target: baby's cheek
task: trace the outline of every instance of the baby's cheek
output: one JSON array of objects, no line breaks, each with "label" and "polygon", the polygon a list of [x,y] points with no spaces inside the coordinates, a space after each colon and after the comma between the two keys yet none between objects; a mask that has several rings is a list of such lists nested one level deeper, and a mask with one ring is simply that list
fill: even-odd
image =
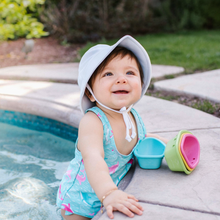
[{"label": "baby's cheek", "polygon": [[142,91],[142,87],[140,83],[139,84],[138,82],[134,84],[133,88],[135,91],[137,95],[141,96]]}]

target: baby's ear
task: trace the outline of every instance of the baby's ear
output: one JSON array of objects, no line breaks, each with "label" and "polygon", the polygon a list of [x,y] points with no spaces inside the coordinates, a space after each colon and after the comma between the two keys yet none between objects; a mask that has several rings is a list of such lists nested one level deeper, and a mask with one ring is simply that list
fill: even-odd
[{"label": "baby's ear", "polygon": [[86,87],[85,92],[86,96],[90,99],[91,102],[95,102],[95,99],[94,98],[87,88]]}]

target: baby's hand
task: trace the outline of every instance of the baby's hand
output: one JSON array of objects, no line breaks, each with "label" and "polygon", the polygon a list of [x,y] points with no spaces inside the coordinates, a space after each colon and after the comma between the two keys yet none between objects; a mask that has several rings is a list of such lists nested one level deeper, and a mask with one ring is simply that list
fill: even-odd
[{"label": "baby's hand", "polygon": [[114,191],[104,199],[103,204],[107,212],[107,215],[112,219],[114,218],[113,211],[115,211],[117,210],[121,212],[130,217],[134,217],[134,213],[139,214],[137,215],[142,215],[143,209],[141,205],[139,204],[137,199],[132,195],[130,195],[120,190],[116,190]]}]

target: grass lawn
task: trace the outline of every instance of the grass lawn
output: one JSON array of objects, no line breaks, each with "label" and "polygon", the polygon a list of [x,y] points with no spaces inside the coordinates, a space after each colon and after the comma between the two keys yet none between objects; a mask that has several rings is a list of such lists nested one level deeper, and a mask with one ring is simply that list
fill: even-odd
[{"label": "grass lawn", "polygon": [[[176,33],[153,34],[149,34],[142,36],[134,36],[143,46],[147,51],[150,57],[152,64],[172,65],[185,67],[186,73],[192,73],[196,71],[200,71],[209,70],[220,68],[220,30],[209,31],[207,30],[205,31],[188,31]],[[96,44],[88,43],[85,47],[80,50],[81,57],[89,48]],[[111,45],[118,40],[110,40],[108,41],[104,40],[98,43],[105,43]]]}]

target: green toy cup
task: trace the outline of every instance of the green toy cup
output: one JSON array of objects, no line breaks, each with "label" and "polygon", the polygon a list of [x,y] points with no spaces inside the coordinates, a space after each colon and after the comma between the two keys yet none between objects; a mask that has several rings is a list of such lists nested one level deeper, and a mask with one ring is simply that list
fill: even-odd
[{"label": "green toy cup", "polygon": [[186,172],[184,173],[189,174],[192,172],[188,170],[184,164],[184,163],[179,152],[179,148],[178,150],[180,139],[181,141],[181,135],[185,133],[187,133],[191,134],[192,133],[186,130],[181,130],[176,137],[175,137],[168,142],[166,146],[165,153],[165,159],[167,163],[170,170],[173,171]]}]

